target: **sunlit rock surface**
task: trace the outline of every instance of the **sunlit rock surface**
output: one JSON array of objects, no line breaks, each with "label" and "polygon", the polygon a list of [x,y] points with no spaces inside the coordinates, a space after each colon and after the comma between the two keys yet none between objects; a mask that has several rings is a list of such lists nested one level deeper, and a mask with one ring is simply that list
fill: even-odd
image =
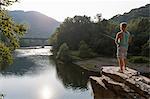
[{"label": "sunlit rock surface", "polygon": [[138,72],[132,69],[128,68],[122,73],[118,72],[119,68],[120,67],[102,67],[101,72],[102,76],[100,77],[96,77],[92,76],[90,77],[93,91],[94,95],[94,99],[102,99],[98,97],[103,97],[103,99],[109,99],[107,98],[116,99],[150,99],[150,79],[143,76]]}]

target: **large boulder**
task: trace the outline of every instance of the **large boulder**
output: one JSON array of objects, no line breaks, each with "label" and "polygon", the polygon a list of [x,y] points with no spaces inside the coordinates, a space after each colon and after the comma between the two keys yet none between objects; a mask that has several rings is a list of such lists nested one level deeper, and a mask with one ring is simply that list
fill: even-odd
[{"label": "large boulder", "polygon": [[91,76],[90,78],[92,78],[90,79],[96,81],[99,85],[100,86],[106,90],[111,90],[115,94],[120,97],[122,98],[133,99],[150,99],[149,96],[150,98],[150,79],[145,77],[141,75],[140,74],[140,73],[132,69],[128,68],[123,72],[125,73],[122,73],[118,72],[119,68],[120,67],[114,67],[110,66],[112,67],[102,67],[101,72],[102,76],[100,77],[95,77]]}]

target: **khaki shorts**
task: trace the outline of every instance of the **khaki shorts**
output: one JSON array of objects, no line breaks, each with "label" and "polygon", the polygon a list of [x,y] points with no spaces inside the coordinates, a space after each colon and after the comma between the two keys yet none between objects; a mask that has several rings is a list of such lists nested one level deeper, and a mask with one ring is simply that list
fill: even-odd
[{"label": "khaki shorts", "polygon": [[117,47],[117,57],[120,58],[126,58],[127,56],[127,49],[123,47]]}]

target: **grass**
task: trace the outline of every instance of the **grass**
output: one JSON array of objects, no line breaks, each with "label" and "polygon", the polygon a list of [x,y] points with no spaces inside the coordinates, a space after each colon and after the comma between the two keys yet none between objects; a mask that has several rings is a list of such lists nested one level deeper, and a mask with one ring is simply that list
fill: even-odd
[{"label": "grass", "polygon": [[73,60],[81,60],[83,59],[79,57],[79,51],[70,51],[71,56]]},{"label": "grass", "polygon": [[74,56],[79,56],[79,51],[71,51],[70,54]]},{"label": "grass", "polygon": [[134,63],[149,63],[150,61],[147,57],[141,56],[133,56],[129,58],[129,62]]},{"label": "grass", "polygon": [[98,54],[93,52],[89,53],[91,54],[91,57],[85,58],[81,58],[79,54],[79,51],[76,50],[72,51],[74,50],[70,51],[71,56],[73,60],[83,60],[93,58],[98,56]]},{"label": "grass", "polygon": [[91,69],[95,68],[95,65],[91,64],[84,64],[84,68],[85,67],[89,69]]}]

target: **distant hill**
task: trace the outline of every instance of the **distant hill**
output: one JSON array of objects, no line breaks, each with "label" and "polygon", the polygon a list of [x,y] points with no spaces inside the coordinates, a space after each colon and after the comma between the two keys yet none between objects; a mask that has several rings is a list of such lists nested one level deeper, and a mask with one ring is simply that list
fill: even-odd
[{"label": "distant hill", "polygon": [[47,16],[38,12],[32,11],[25,12],[23,11],[10,11],[10,16],[12,16],[15,22],[20,23],[24,23],[28,25],[29,29],[27,32],[27,34],[23,37],[36,38],[48,38],[55,30],[60,24],[59,22],[54,19]]},{"label": "distant hill", "polygon": [[125,13],[122,15],[119,14],[115,16],[110,19],[112,21],[117,22],[121,23],[119,22],[126,21],[127,22],[133,19],[140,18],[138,17],[143,17],[148,18],[149,17],[150,19],[150,4],[148,4],[144,6],[139,8],[133,9],[129,12],[127,13]]}]

